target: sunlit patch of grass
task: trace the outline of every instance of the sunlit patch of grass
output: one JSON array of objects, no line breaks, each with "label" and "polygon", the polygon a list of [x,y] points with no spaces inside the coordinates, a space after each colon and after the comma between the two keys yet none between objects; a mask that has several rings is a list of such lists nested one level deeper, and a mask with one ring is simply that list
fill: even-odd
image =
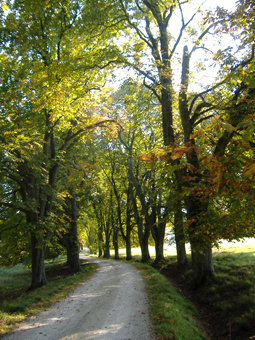
[{"label": "sunlit patch of grass", "polygon": [[[10,276],[7,268],[1,268],[0,273],[0,289],[8,293],[7,297],[1,296],[0,303],[0,335],[10,331],[16,323],[22,320],[26,317],[34,314],[42,310],[47,308],[54,303],[64,298],[75,288],[94,273],[96,269],[96,265],[81,259],[82,271],[73,275],[51,281],[44,286],[33,291],[28,291],[23,288],[28,288],[30,284],[30,270],[25,270],[22,274],[21,267],[10,269]],[[48,263],[47,268],[58,268],[65,263],[65,259],[61,258],[53,263]],[[23,280],[19,280],[21,276]],[[16,295],[20,292],[19,296]]]},{"label": "sunlit patch of grass", "polygon": [[132,262],[140,271],[146,282],[146,288],[149,299],[151,315],[153,320],[155,334],[160,339],[176,339],[180,340],[182,339],[197,340],[206,339],[206,336],[202,330],[196,319],[197,312],[193,305],[189,301],[184,299],[169,283],[167,279],[156,270],[149,265],[135,262]]}]

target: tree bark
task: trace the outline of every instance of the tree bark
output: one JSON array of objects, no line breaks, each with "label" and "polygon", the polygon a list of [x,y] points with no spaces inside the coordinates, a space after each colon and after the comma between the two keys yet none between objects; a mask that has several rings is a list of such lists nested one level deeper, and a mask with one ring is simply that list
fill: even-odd
[{"label": "tree bark", "polygon": [[29,289],[33,290],[42,286],[46,284],[46,277],[44,260],[45,258],[45,246],[44,246],[40,243],[38,239],[38,235],[32,233],[31,238],[32,261],[32,280],[31,285]]},{"label": "tree bark", "polygon": [[185,244],[185,239],[183,223],[183,216],[181,200],[176,199],[174,203],[174,229],[176,246],[177,256],[177,265],[179,268],[183,267],[187,265],[187,260]]},{"label": "tree bark", "polygon": [[131,260],[132,258],[131,243],[131,233],[130,226],[128,227],[127,225],[126,238],[126,260]]},{"label": "tree bark", "polygon": [[155,264],[157,264],[163,261],[164,259],[164,245],[165,231],[166,223],[163,221],[157,223],[157,225],[154,224],[151,231],[152,231],[152,235],[155,243],[155,252],[156,256],[155,260]]},{"label": "tree bark", "polygon": [[131,205],[132,203],[130,197],[130,192],[132,189],[130,181],[129,184],[127,191],[126,211],[126,233],[125,237],[126,247],[126,260],[130,260],[132,259],[131,246],[131,232],[132,228],[131,223]]},{"label": "tree bark", "polygon": [[103,255],[104,258],[110,258],[110,236],[111,234],[110,225],[109,221],[108,221],[104,223],[104,227],[105,239],[103,250],[104,254]]},{"label": "tree bark", "polygon": [[118,230],[115,228],[113,231],[113,242],[115,257],[115,259],[119,259],[119,252],[118,237]]},{"label": "tree bark", "polygon": [[142,257],[141,262],[143,263],[147,263],[150,259],[149,248],[148,243],[150,232],[150,227],[149,229],[145,222],[145,229],[143,233],[143,219],[141,218],[139,218],[138,227],[138,231],[139,241],[141,249],[141,253]]}]

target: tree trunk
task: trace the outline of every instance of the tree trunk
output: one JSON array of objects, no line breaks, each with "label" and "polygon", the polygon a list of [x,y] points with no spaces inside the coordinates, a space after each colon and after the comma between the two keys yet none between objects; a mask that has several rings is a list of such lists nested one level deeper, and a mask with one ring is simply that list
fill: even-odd
[{"label": "tree trunk", "polygon": [[126,245],[126,260],[130,260],[132,259],[131,248],[131,229],[132,231],[131,222],[131,204],[132,204],[130,196],[131,196],[130,193],[132,189],[131,183],[129,181],[129,184],[127,192],[127,200],[126,205],[127,203],[126,210],[126,235],[125,239]]},{"label": "tree trunk", "polygon": [[105,226],[105,237],[104,250],[103,248],[104,252],[104,253],[103,257],[106,258],[110,258],[110,237],[111,233],[110,232],[110,227],[109,223],[106,223]]},{"label": "tree trunk", "polygon": [[103,253],[103,258],[110,258],[110,250],[109,241],[105,243],[103,251],[104,255]]},{"label": "tree trunk", "polygon": [[79,252],[78,252],[73,248],[73,244],[71,247],[67,247],[67,263],[71,269],[75,272],[79,272],[81,269],[80,265]]},{"label": "tree trunk", "polygon": [[198,288],[210,280],[214,279],[215,275],[214,267],[212,257],[212,250],[210,245],[201,249],[201,244],[197,245],[196,242],[192,241],[191,243],[192,257],[193,279],[193,284],[194,288]]},{"label": "tree trunk", "polygon": [[119,259],[119,252],[118,237],[118,232],[117,228],[114,228],[113,233],[113,243],[115,255],[115,259]]},{"label": "tree trunk", "polygon": [[99,225],[98,236],[98,251],[99,255],[97,256],[101,257],[103,253],[102,247],[103,241],[103,230],[101,221],[98,221]]},{"label": "tree trunk", "polygon": [[183,215],[181,201],[176,199],[175,203],[174,204],[174,229],[176,245],[177,257],[177,265],[179,268],[187,265],[187,259],[185,245],[185,238],[183,224]]},{"label": "tree trunk", "polygon": [[32,280],[31,285],[29,289],[33,290],[42,286],[46,284],[46,277],[44,261],[45,257],[45,248],[38,240],[38,238],[36,234],[32,234],[31,237],[32,262]]},{"label": "tree trunk", "polygon": [[126,260],[130,260],[132,259],[131,246],[131,230],[130,225],[127,225],[126,230]]},{"label": "tree trunk", "polygon": [[213,264],[211,244],[208,240],[208,235],[206,232],[206,213],[208,206],[208,201],[201,202],[199,198],[192,195],[190,195],[187,200],[188,220],[193,221],[189,225],[188,229],[191,247],[192,258],[193,280],[193,284],[195,288],[202,286],[206,281],[211,279],[215,277],[214,265]]},{"label": "tree trunk", "polygon": [[[208,206],[208,198],[202,202],[199,197],[191,193],[185,201],[188,214],[187,215],[189,221],[188,230],[191,246],[192,257],[193,279],[194,287],[198,287],[204,284],[209,279],[215,276],[210,242],[208,240],[208,236],[205,232],[206,226],[206,214]],[[188,107],[188,103],[187,94],[189,82],[189,69],[190,55],[188,51],[188,47],[184,45],[183,54],[182,66],[181,89],[179,95],[179,107],[185,142],[191,146],[195,146],[195,142],[194,137],[191,137],[194,129],[194,115],[191,120],[191,113]],[[193,166],[192,172],[189,168],[188,170],[189,180],[186,184],[192,188],[198,187],[201,179],[200,166],[197,154],[194,149],[187,157],[187,162]],[[206,107],[208,103],[202,103]]]},{"label": "tree trunk", "polygon": [[157,264],[164,260],[164,247],[165,229],[166,224],[163,220],[162,222],[158,222],[158,226],[154,225],[152,228],[152,234],[155,244],[155,254],[156,252],[155,264]]},{"label": "tree trunk", "polygon": [[80,243],[78,239],[77,226],[77,216],[78,218],[77,211],[78,211],[76,197],[75,199],[75,194],[71,193],[71,197],[69,197],[66,201],[66,213],[70,218],[70,223],[69,228],[60,240],[61,244],[66,248],[67,256],[67,263],[71,269],[75,272],[81,271],[79,255],[80,249]]},{"label": "tree trunk", "polygon": [[78,209],[75,194],[72,194],[71,201],[71,216],[72,220],[71,223],[71,227],[69,231],[69,237],[71,248],[71,255],[69,252],[68,264],[71,266],[69,267],[75,271],[73,272],[77,272],[81,270],[79,256],[79,245],[77,227]]},{"label": "tree trunk", "polygon": [[150,257],[148,243],[149,236],[150,234],[150,227],[149,229],[145,222],[145,230],[143,233],[143,220],[141,217],[139,218],[138,229],[139,242],[140,244],[142,257],[141,261],[142,263],[146,263],[149,261]]}]

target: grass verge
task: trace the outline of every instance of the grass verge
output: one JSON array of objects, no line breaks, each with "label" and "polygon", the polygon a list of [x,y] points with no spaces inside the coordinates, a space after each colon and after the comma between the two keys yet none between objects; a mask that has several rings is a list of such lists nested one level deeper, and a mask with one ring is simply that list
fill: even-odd
[{"label": "grass verge", "polygon": [[202,326],[197,321],[198,312],[192,303],[185,299],[171,286],[166,278],[148,264],[143,264],[136,262],[127,262],[137,267],[144,279],[149,300],[151,315],[152,321],[153,319],[154,332],[158,339],[163,340],[200,340],[208,338],[204,332],[203,333]]},{"label": "grass verge", "polygon": [[19,265],[12,268],[0,268],[0,335],[4,334],[12,330],[12,329],[16,323],[42,310],[46,309],[51,305],[64,298],[74,289],[85,280],[89,278],[96,270],[96,265],[81,259],[81,271],[75,274],[71,274],[68,270],[65,264],[66,259],[62,257],[52,263],[48,263],[46,266],[46,271],[50,281],[44,286],[33,291],[27,292],[30,282],[31,274],[29,269],[23,269],[22,265]]},{"label": "grass verge", "polygon": [[245,252],[227,251],[216,252],[213,257],[216,275],[215,280],[196,290],[192,290],[192,271],[190,266],[186,271],[179,271],[176,267],[176,257],[172,257],[168,258],[168,264],[162,271],[176,287],[181,289],[184,295],[188,297],[199,309],[201,313],[200,317],[208,328],[209,333],[211,338],[219,340],[224,339],[247,340],[255,335],[255,251],[249,249]]}]

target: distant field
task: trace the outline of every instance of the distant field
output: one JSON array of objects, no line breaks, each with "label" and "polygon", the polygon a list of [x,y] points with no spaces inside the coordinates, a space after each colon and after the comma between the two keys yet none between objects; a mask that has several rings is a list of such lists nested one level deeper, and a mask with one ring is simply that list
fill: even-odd
[{"label": "distant field", "polygon": [[[230,252],[234,253],[243,252],[249,252],[254,251],[255,253],[255,238],[247,238],[242,242],[232,242],[222,241],[219,249],[215,248],[214,247],[213,252]],[[165,256],[169,256],[176,255],[176,249],[175,245],[170,245],[172,246],[165,245],[164,250],[164,254]],[[133,256],[137,256],[141,255],[141,251],[140,248],[132,248],[132,254]],[[152,245],[149,249],[151,257],[155,257],[155,249]],[[120,249],[119,251],[119,255],[124,257],[125,255],[125,249]],[[190,253],[190,248],[189,244],[186,244],[186,249],[187,253]],[[111,255],[114,255],[114,250],[111,250]]]}]

